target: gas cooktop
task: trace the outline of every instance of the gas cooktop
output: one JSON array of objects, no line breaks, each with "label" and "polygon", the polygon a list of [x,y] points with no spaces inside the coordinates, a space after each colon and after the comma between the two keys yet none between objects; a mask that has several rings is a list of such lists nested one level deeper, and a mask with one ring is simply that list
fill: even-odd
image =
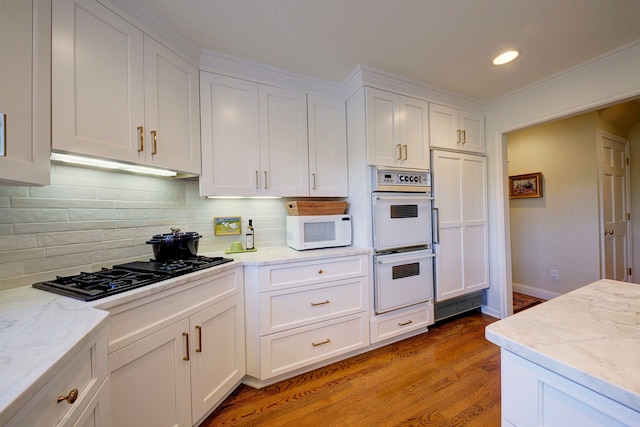
[{"label": "gas cooktop", "polygon": [[81,273],[77,275],[63,277],[59,276],[54,280],[37,283],[31,285],[36,288],[87,301],[91,301],[159,282],[171,278],[212,267],[233,261],[233,259],[220,257],[209,257],[200,256],[193,258],[160,262],[155,260],[132,262],[113,266],[112,268],[90,273]]}]

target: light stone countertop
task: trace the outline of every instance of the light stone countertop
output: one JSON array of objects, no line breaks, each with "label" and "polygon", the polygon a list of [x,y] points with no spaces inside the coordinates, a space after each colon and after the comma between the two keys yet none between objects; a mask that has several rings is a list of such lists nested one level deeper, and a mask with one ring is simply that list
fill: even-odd
[{"label": "light stone countertop", "polygon": [[0,426],[4,424],[31,398],[107,324],[109,313],[104,309],[154,294],[214,274],[245,265],[259,266],[281,264],[290,262],[319,260],[345,256],[369,254],[369,250],[352,247],[297,251],[288,247],[266,247],[256,251],[238,254],[225,254],[221,252],[205,252],[198,255],[234,258],[233,262],[192,273],[95,301],[87,302],[26,286],[0,292]]},{"label": "light stone countertop", "polygon": [[494,323],[486,328],[485,335],[488,340],[513,353],[635,410],[640,412],[640,285],[610,280],[601,280]]}]

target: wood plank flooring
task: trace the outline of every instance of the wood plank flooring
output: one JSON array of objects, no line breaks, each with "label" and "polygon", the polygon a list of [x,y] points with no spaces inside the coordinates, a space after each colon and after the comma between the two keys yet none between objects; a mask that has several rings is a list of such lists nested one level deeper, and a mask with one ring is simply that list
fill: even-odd
[{"label": "wood plank flooring", "polygon": [[199,427],[210,427],[224,425],[259,426],[350,426],[500,426],[500,349],[484,338],[484,327],[498,320],[475,311],[431,326],[428,332],[257,390],[241,384]]}]

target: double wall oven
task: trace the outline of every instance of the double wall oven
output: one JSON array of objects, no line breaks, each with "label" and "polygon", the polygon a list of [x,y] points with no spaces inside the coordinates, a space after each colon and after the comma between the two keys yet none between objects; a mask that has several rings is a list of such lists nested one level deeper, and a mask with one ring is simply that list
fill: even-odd
[{"label": "double wall oven", "polygon": [[374,304],[376,315],[431,300],[433,296],[433,265],[431,211],[432,202],[430,172],[421,170],[393,169],[372,168],[372,190],[373,240],[374,254],[373,258],[374,276]]}]

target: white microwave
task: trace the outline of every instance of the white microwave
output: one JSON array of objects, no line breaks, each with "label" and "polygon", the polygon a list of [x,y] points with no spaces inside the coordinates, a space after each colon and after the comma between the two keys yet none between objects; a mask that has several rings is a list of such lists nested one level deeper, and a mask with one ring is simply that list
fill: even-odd
[{"label": "white microwave", "polygon": [[297,250],[302,250],[333,247],[346,246],[351,245],[351,219],[350,215],[319,215],[315,216],[286,216],[287,245]]}]

